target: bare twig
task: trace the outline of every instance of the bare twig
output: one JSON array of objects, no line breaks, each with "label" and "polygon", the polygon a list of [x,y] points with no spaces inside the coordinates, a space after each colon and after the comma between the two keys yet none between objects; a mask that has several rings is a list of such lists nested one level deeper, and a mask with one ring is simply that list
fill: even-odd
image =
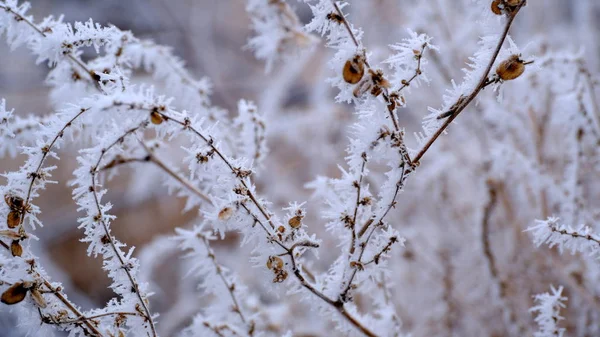
[{"label": "bare twig", "polygon": [[500,38],[484,72],[476,88],[467,96],[461,96],[454,106],[453,112],[436,131],[412,160],[413,164],[417,165],[420,160],[437,139],[439,138],[448,127],[458,116],[475,98],[483,89],[488,84],[488,76],[498,56],[502,46],[508,35],[511,26],[520,9],[525,5],[526,1],[523,0],[511,13],[507,14],[507,20]]}]

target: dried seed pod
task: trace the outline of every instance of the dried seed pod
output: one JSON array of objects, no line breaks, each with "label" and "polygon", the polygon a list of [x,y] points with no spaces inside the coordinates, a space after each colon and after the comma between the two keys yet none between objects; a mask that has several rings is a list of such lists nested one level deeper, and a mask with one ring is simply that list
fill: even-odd
[{"label": "dried seed pod", "polygon": [[218,214],[218,219],[222,221],[225,221],[229,219],[233,215],[234,211],[232,207],[226,207],[222,209],[221,209]]},{"label": "dried seed pod", "polygon": [[279,233],[284,233],[285,231],[285,227],[283,226],[279,226],[277,230],[278,230]]},{"label": "dried seed pod", "polygon": [[351,84],[355,84],[359,82],[362,78],[364,74],[364,57],[360,55],[356,55],[351,59],[346,61],[343,70],[343,77],[346,82]]},{"label": "dried seed pod", "polygon": [[5,237],[12,240],[18,240],[22,238],[21,234],[17,232],[9,230],[0,230],[0,236]]},{"label": "dried seed pod", "polygon": [[513,7],[514,7],[518,6],[521,2],[523,0],[504,0],[507,5]]},{"label": "dried seed pod", "polygon": [[274,283],[281,283],[286,280],[288,276],[288,272],[284,270],[280,269],[275,271],[275,277],[273,280]]},{"label": "dried seed pod", "polygon": [[517,78],[524,73],[525,69],[525,65],[523,60],[521,60],[519,55],[512,55],[506,60],[500,63],[496,70],[496,74],[503,80],[505,81],[509,80],[513,80]]},{"label": "dried seed pod", "polygon": [[373,88],[371,90],[371,95],[377,97],[382,93],[383,89],[379,86],[375,85],[377,86],[373,86]]},{"label": "dried seed pod", "polygon": [[13,240],[10,247],[11,252],[12,256],[18,256],[18,257],[22,256],[23,250],[23,249],[18,240]]},{"label": "dried seed pod", "polygon": [[14,228],[20,225],[21,216],[20,212],[14,210],[10,212],[9,213],[7,217],[7,224],[9,228]]},{"label": "dried seed pod", "polygon": [[385,78],[382,70],[376,70],[378,71],[369,70],[369,74],[371,75],[371,79],[374,85],[378,86],[382,88],[388,88],[390,87],[390,83]]},{"label": "dried seed pod", "polygon": [[373,85],[371,81],[367,78],[366,78],[356,85],[353,91],[353,93],[354,97],[358,98],[362,96],[367,92],[372,89]]},{"label": "dried seed pod", "polygon": [[267,268],[273,270],[281,270],[283,267],[283,261],[280,257],[276,256],[269,256],[269,257],[267,261]]},{"label": "dried seed pod", "polygon": [[494,14],[498,15],[502,15],[502,8],[499,6],[503,3],[502,2],[501,0],[494,0],[491,4],[491,9]]},{"label": "dried seed pod", "polygon": [[161,124],[164,120],[162,116],[162,115],[155,111],[152,111],[150,115],[150,119],[153,124],[157,125]]},{"label": "dried seed pod", "polygon": [[30,291],[31,295],[32,298],[38,307],[43,309],[47,307],[47,303],[44,298],[40,291],[39,291],[37,287],[33,287]]},{"label": "dried seed pod", "polygon": [[303,218],[300,214],[289,219],[288,223],[290,226],[291,227],[295,229],[299,228],[302,224],[302,220]]},{"label": "dried seed pod", "polygon": [[10,287],[2,293],[0,300],[3,303],[9,305],[16,304],[22,301],[25,297],[29,289],[25,287],[23,282],[17,282]]},{"label": "dried seed pod", "polygon": [[9,194],[8,194],[4,196],[5,200],[5,201],[11,210],[22,210],[24,207],[24,201],[21,197]]}]

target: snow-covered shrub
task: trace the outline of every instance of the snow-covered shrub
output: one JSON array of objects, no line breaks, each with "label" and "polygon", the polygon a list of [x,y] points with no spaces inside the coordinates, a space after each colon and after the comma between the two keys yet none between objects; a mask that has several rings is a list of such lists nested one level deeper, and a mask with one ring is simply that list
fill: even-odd
[{"label": "snow-covered shrub", "polygon": [[[577,230],[557,224],[554,214],[572,223],[594,223],[600,135],[597,78],[598,34],[583,23],[538,31],[524,19],[553,14],[549,3],[528,4],[525,0],[393,1],[249,0],[244,5],[249,16],[251,34],[246,45],[265,65],[270,81],[260,89],[255,103],[238,96],[237,112],[230,113],[211,102],[212,86],[209,78],[196,79],[173,50],[112,26],[103,26],[93,21],[66,23],[62,16],[35,20],[27,2],[0,0],[0,30],[11,48],[25,47],[48,70],[49,101],[54,110],[43,116],[24,116],[3,99],[0,105],[0,155],[25,158],[19,170],[3,173],[0,239],[0,288],[3,297],[0,312],[13,320],[10,333],[46,336],[65,332],[72,336],[264,336],[341,335],[392,336],[413,335],[533,336],[592,335],[599,332],[598,287],[591,282],[600,270],[592,261],[571,259],[533,248],[524,232],[534,219],[549,218],[530,228],[537,246],[544,243],[597,256],[599,239],[588,226]],[[89,256],[101,258],[114,298],[98,308],[85,308],[69,299],[68,291],[46,267],[35,232],[46,223],[37,200],[52,197],[44,193],[63,157],[76,156],[77,165],[68,184],[79,212],[78,227]],[[190,224],[156,240],[139,252],[118,239],[112,228],[118,222],[108,189],[111,179],[131,167],[136,170],[135,187],[159,185],[186,203],[182,210],[194,213]],[[295,80],[309,72],[319,73],[305,107],[286,109],[284,95]],[[168,290],[153,282],[163,263],[173,253],[182,272],[169,275]],[[301,184],[279,178],[298,161],[309,177]],[[579,31],[589,44],[588,52],[560,43]],[[584,17],[600,8],[595,2],[581,0],[570,9]],[[213,246],[239,235],[239,245],[224,251]],[[565,286],[537,296],[532,304],[532,295],[554,281]],[[174,302],[167,313],[153,309],[157,300]],[[297,154],[277,153],[287,143],[293,144]],[[305,24],[295,10],[311,12]],[[565,308],[563,290],[569,293],[569,308]],[[141,222],[136,230],[150,230]],[[539,314],[532,320],[528,308]]]}]

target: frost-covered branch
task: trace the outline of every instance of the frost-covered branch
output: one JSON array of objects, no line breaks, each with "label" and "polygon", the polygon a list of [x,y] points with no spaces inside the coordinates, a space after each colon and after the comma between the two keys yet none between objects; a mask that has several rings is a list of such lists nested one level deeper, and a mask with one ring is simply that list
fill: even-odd
[{"label": "frost-covered branch", "polygon": [[534,333],[534,337],[563,337],[566,330],[565,328],[560,328],[559,325],[564,319],[559,312],[567,306],[563,302],[567,302],[567,298],[562,296],[563,288],[562,286],[557,289],[552,286],[551,289],[551,293],[546,293],[535,295],[534,299],[538,304],[530,309],[530,312],[537,313],[535,320],[539,327],[538,331]]}]

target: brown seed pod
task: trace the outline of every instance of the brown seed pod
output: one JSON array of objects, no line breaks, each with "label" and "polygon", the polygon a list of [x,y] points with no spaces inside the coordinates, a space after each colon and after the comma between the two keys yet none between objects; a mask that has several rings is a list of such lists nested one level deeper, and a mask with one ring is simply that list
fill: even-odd
[{"label": "brown seed pod", "polygon": [[498,15],[502,15],[502,8],[499,6],[503,3],[502,2],[501,0],[494,0],[491,4],[491,9],[494,14]]},{"label": "brown seed pod", "polygon": [[273,280],[274,283],[280,283],[284,282],[287,278],[288,276],[288,272],[284,270],[280,269],[282,270],[276,270],[275,273],[275,277]]},{"label": "brown seed pod", "polygon": [[219,220],[224,221],[228,220],[232,216],[234,212],[233,208],[229,207],[225,207],[219,211],[218,216]]},{"label": "brown seed pod", "polygon": [[369,70],[373,84],[382,88],[388,88],[390,87],[390,83],[384,77],[383,71],[379,69],[378,71]]},{"label": "brown seed pod", "polygon": [[40,291],[39,291],[37,287],[33,287],[30,291],[31,295],[32,298],[38,307],[43,309],[47,307],[47,303],[44,298]]},{"label": "brown seed pod", "polygon": [[1,296],[0,301],[5,304],[9,305],[16,304],[23,301],[28,291],[28,288],[24,286],[24,282],[17,282],[7,289]]},{"label": "brown seed pod", "polygon": [[268,269],[275,270],[281,270],[283,267],[283,261],[280,257],[276,256],[269,256],[269,257],[266,264]]},{"label": "brown seed pod", "polygon": [[299,228],[302,224],[302,220],[303,218],[300,214],[289,219],[288,223],[290,226],[291,227],[295,229]]},{"label": "brown seed pod", "polygon": [[371,95],[377,97],[382,93],[383,89],[379,86],[375,85],[377,86],[373,86],[373,88],[371,90]]},{"label": "brown seed pod", "polygon": [[496,74],[503,80],[505,81],[509,80],[513,80],[517,78],[524,73],[525,69],[525,65],[523,60],[521,60],[519,55],[512,55],[506,60],[500,63],[496,70]]},{"label": "brown seed pod", "polygon": [[18,240],[13,240],[10,247],[11,252],[12,256],[16,256],[20,257],[22,255],[23,251],[23,249]]},{"label": "brown seed pod", "polygon": [[367,79],[363,79],[360,83],[356,85],[353,91],[353,93],[354,97],[358,98],[362,96],[367,92],[372,89],[373,85],[371,81]]},{"label": "brown seed pod", "polygon": [[513,7],[514,7],[518,6],[521,2],[523,0],[504,0],[506,4],[507,5]]},{"label": "brown seed pod", "polygon": [[14,228],[18,226],[19,226],[20,222],[21,216],[20,212],[14,210],[10,212],[9,213],[7,217],[7,224],[9,228]]},{"label": "brown seed pod", "polygon": [[351,84],[355,84],[359,82],[362,78],[364,74],[364,57],[360,55],[356,55],[351,59],[346,61],[343,70],[343,77],[346,82]]},{"label": "brown seed pod", "polygon": [[8,230],[0,230],[0,236],[5,237],[12,240],[18,240],[22,238],[22,235],[19,233],[14,231]]},{"label": "brown seed pod", "polygon": [[20,197],[14,195],[6,194],[4,198],[6,203],[12,211],[13,210],[20,210],[24,208],[24,200]]},{"label": "brown seed pod", "polygon": [[152,111],[150,115],[150,119],[153,124],[157,125],[161,124],[164,120],[162,116],[162,115],[155,111]]}]

